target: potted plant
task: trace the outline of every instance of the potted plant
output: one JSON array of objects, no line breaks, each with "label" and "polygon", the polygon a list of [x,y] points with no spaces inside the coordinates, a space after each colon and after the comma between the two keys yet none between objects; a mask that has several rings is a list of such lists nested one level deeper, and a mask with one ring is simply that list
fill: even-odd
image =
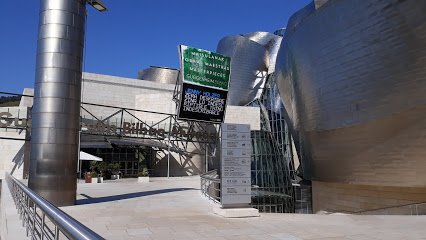
[{"label": "potted plant", "polygon": [[148,170],[146,167],[142,169],[143,170],[138,173],[138,183],[146,183],[150,181],[149,179],[149,175]]},{"label": "potted plant", "polygon": [[112,173],[112,179],[119,179],[120,177],[119,178],[119,173],[118,173],[120,168],[120,164],[118,163],[111,163],[110,165],[109,163],[109,168]]},{"label": "potted plant", "polygon": [[92,176],[91,180],[91,183],[98,183],[98,174],[94,171],[91,172],[91,178]]},{"label": "potted plant", "polygon": [[105,175],[105,173],[108,168],[108,167],[107,163],[103,162],[101,162],[97,164],[97,169],[99,170],[100,174],[98,178],[98,183],[103,183],[104,173]]},{"label": "potted plant", "polygon": [[91,172],[96,172],[97,167],[97,163],[99,162],[96,161],[91,161],[90,164],[90,168]]},{"label": "potted plant", "polygon": [[97,183],[98,181],[98,175],[96,171],[97,169],[97,161],[92,161],[90,162],[91,178],[91,183]]}]

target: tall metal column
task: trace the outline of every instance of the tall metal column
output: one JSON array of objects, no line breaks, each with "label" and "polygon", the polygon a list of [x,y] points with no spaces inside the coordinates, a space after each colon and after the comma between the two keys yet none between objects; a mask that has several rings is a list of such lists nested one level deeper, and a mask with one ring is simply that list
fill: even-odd
[{"label": "tall metal column", "polygon": [[32,113],[32,130],[29,181],[29,187],[46,199],[57,206],[74,205],[76,196],[78,150],[78,135],[79,127],[82,68],[86,11],[86,0],[40,0],[40,15],[36,67],[34,102]]}]

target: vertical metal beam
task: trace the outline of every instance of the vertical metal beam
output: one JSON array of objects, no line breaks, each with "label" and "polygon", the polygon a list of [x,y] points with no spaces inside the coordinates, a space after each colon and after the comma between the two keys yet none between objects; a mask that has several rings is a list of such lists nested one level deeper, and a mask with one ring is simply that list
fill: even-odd
[{"label": "vertical metal beam", "polygon": [[26,140],[24,146],[24,158],[23,177],[24,179],[28,179],[29,174],[30,156],[31,148],[31,144],[30,140],[31,136],[29,127],[31,126],[31,113],[32,109],[29,107],[27,107],[27,123],[25,133],[25,138]]},{"label": "vertical metal beam", "polygon": [[205,173],[209,172],[208,171],[208,145],[209,144],[205,143]]},{"label": "vertical metal beam", "polygon": [[78,154],[78,140],[81,86],[84,37],[86,13],[85,0],[40,0],[40,15],[36,65],[36,70],[32,128],[29,181],[29,187],[50,202],[57,206],[73,205],[76,198],[76,178]]},{"label": "vertical metal beam", "polygon": [[[82,163],[80,157],[80,152],[81,144],[80,146],[81,140],[81,128],[80,126],[78,133],[78,145],[77,149],[78,153],[77,163],[78,163],[77,167],[78,175],[77,184],[81,178],[82,174],[81,175]],[[81,119],[80,120],[81,122]]]},{"label": "vertical metal beam", "polygon": [[170,120],[169,121],[168,140],[168,146],[167,163],[167,178],[171,177],[170,176],[170,153],[171,137],[172,121],[172,116],[169,116]]}]

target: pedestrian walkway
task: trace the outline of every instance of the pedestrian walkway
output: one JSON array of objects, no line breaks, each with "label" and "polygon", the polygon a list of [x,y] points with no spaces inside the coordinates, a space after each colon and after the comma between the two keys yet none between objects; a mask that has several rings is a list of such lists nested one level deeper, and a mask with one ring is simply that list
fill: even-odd
[{"label": "pedestrian walkway", "polygon": [[185,177],[181,178],[154,178],[153,182],[138,184],[136,179],[128,179],[107,181],[101,184],[87,184],[82,182],[78,184],[78,205],[60,208],[107,239],[190,239],[215,240],[226,239],[230,240],[247,239],[283,239],[287,240],[308,239],[343,239],[354,240],[367,239],[371,240],[380,239],[392,240],[409,239],[426,239],[426,216],[393,216],[335,215],[274,214],[266,213],[257,218],[227,219],[213,214],[212,209],[214,204],[200,194],[199,186],[200,182],[199,177]]}]

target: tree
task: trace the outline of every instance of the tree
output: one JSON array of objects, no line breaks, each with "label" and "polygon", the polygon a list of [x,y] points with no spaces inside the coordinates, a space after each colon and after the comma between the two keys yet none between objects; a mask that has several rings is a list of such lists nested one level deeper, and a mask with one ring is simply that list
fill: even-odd
[{"label": "tree", "polygon": [[108,167],[111,172],[116,175],[117,175],[120,168],[120,164],[118,163],[110,163]]},{"label": "tree", "polygon": [[91,161],[90,164],[90,168],[91,172],[96,172],[98,164],[98,162],[96,161]]},{"label": "tree", "polygon": [[103,178],[103,174],[104,174],[107,169],[108,171],[108,164],[105,162],[101,162],[97,164],[97,169],[99,170],[101,178],[102,176]]}]

